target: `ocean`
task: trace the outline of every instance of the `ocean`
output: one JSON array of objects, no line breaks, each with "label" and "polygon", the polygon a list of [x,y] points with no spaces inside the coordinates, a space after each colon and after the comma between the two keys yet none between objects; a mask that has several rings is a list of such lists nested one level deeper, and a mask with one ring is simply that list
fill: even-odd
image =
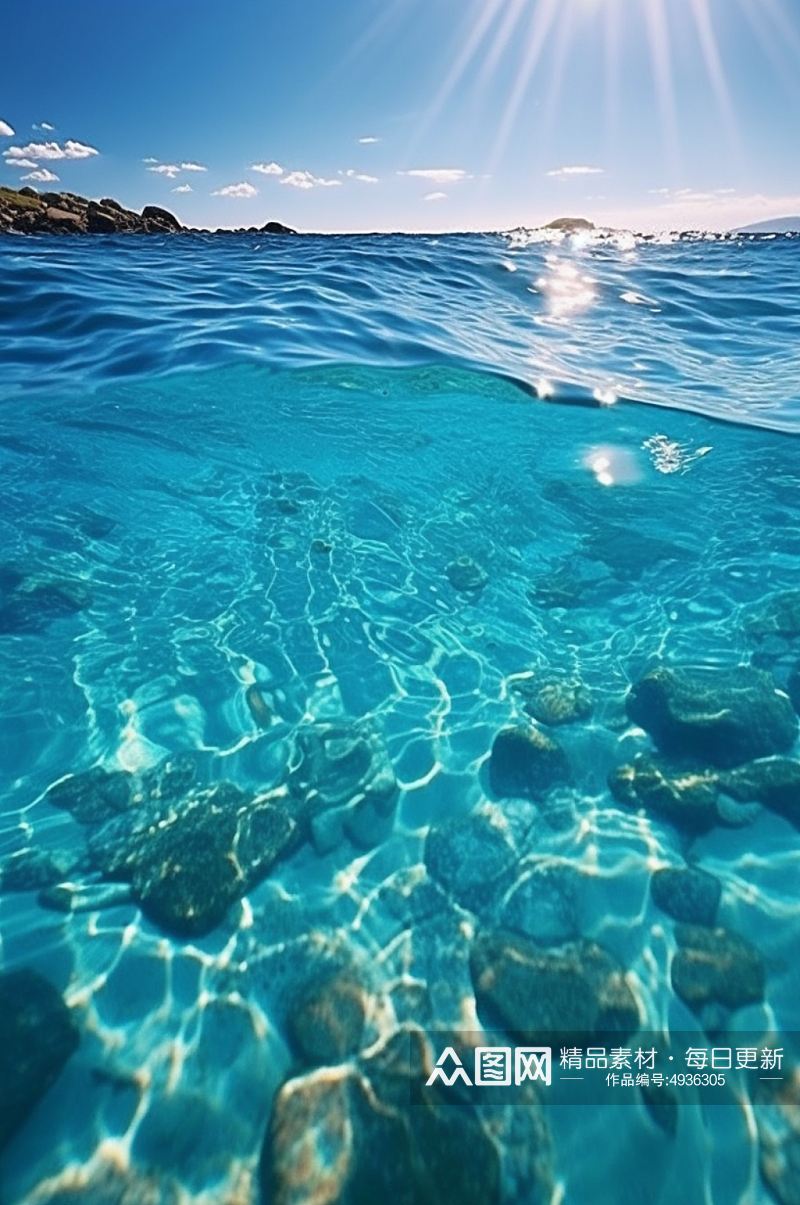
[{"label": "ocean", "polygon": [[[4,1205],[375,1205],[384,1198],[408,1205],[795,1205],[800,1199],[799,945],[800,703],[800,241],[795,237],[665,237],[523,231],[477,235],[9,237],[0,240],[0,1068],[0,1202]],[[544,1075],[479,1085],[477,1048],[519,1070],[518,1049],[550,1051]],[[569,1094],[589,1083],[589,1048],[607,1060],[589,1098]]]}]

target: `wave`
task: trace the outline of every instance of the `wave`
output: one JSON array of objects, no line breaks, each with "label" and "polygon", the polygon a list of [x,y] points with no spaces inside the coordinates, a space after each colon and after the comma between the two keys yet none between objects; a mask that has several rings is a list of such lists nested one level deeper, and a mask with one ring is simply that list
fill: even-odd
[{"label": "wave", "polygon": [[539,396],[610,403],[623,398],[786,431],[800,430],[800,293],[793,240],[752,238],[655,241],[624,235],[537,236],[536,232],[514,231],[505,234],[321,236],[281,239],[257,235],[132,239],[6,239],[0,248],[4,288],[0,304],[0,350],[5,368],[0,400],[8,405],[21,390],[84,386],[110,380],[216,368],[248,360],[276,370],[338,364],[380,367],[440,365],[508,376]]}]

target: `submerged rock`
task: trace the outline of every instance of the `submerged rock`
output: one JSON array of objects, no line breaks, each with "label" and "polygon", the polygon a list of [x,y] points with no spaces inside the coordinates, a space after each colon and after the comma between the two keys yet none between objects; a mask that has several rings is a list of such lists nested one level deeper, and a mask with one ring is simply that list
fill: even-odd
[{"label": "submerged rock", "polygon": [[452,818],[430,828],[425,845],[425,863],[431,878],[437,882],[463,907],[478,912],[498,890],[518,859],[509,828],[498,808],[492,805],[483,805],[467,816]]},{"label": "submerged rock", "polygon": [[[500,1153],[503,1141],[496,1141],[474,1105],[465,1101],[455,1106],[440,1082],[424,1087],[433,1063],[422,1036],[414,1031],[399,1031],[373,1054],[356,1064],[287,1081],[276,1098],[261,1160],[262,1197],[274,1205],[307,1205],[311,1202],[367,1205],[384,1201],[399,1205],[499,1205],[503,1199]],[[526,1202],[542,1205],[553,1189],[548,1173],[549,1140],[539,1107],[531,1099],[524,1110],[516,1111],[516,1127],[526,1131]],[[494,1113],[492,1128],[502,1138],[504,1118]]]},{"label": "submerged rock", "polygon": [[541,945],[558,945],[579,938],[578,917],[578,890],[581,872],[571,863],[544,856],[526,859],[518,878],[504,899],[500,917],[502,926],[525,934]]},{"label": "submerged rock", "polygon": [[463,593],[476,593],[482,590],[488,580],[488,575],[470,556],[462,555],[446,566],[446,572],[449,580],[454,589]]},{"label": "submerged rock", "polygon": [[650,881],[651,895],[656,906],[678,921],[697,925],[710,926],[714,924],[722,893],[722,885],[714,876],[695,867],[665,867],[654,872]]},{"label": "submerged rock", "polygon": [[22,892],[33,891],[48,887],[59,882],[80,863],[80,854],[66,850],[47,851],[30,847],[10,855],[4,862],[0,871],[0,886],[4,892]]},{"label": "submerged rock", "polygon": [[646,753],[637,755],[632,763],[620,766],[611,771],[608,781],[609,788],[615,799],[629,807],[646,811],[669,821],[682,830],[694,833],[706,832],[720,822],[716,773],[708,770],[675,770]]},{"label": "submerged rock", "polygon": [[800,666],[796,666],[788,678],[787,687],[787,692],[794,708],[797,713],[800,713]]},{"label": "submerged rock", "polygon": [[2,596],[0,603],[0,634],[41,632],[54,620],[71,615],[86,609],[92,605],[92,593],[89,584],[82,579],[61,577],[45,572],[36,571],[30,572],[13,565],[0,566],[0,589]]},{"label": "submerged rock", "polygon": [[361,1044],[367,1009],[368,998],[363,986],[351,972],[343,971],[322,979],[306,989],[289,1014],[289,1033],[294,1047],[306,1062],[319,1065],[339,1063],[358,1052]]},{"label": "submerged rock", "polygon": [[786,695],[779,692],[769,674],[749,666],[738,666],[733,668],[660,667],[650,672],[632,687],[626,702],[629,719],[645,729],[664,753],[693,758],[723,768],[790,749],[797,735],[797,718]]},{"label": "submerged rock", "polygon": [[773,758],[753,761],[719,776],[720,788],[739,802],[757,801],[765,807],[789,820],[795,827],[800,828],[800,763],[784,758]]},{"label": "submerged rock", "polygon": [[629,527],[606,523],[596,532],[584,540],[584,550],[586,555],[605,564],[621,580],[636,580],[648,570],[664,561],[692,559],[696,554],[685,546],[653,536],[641,531],[632,531]]},{"label": "submerged rock", "polygon": [[267,730],[272,724],[274,714],[263,689],[257,683],[252,683],[245,692],[245,700],[251,715],[258,727]]},{"label": "submerged rock", "polygon": [[593,706],[591,692],[579,679],[566,677],[547,677],[531,676],[515,678],[511,681],[512,689],[523,698],[526,712],[539,722],[551,726],[561,725],[587,719],[591,714]]},{"label": "submerged rock", "polygon": [[671,965],[671,981],[676,994],[695,1012],[701,1014],[707,1005],[719,1005],[732,1010],[763,1001],[765,986],[765,972],[761,954],[753,945],[740,936],[722,927],[713,928],[695,924],[678,924],[675,931],[678,948]]},{"label": "submerged rock", "polygon": [[0,1126],[0,1152],[4,1148],[41,1098],[55,1081],[79,1043],[78,1032],[68,1009],[55,987],[35,971],[25,968],[0,974]]},{"label": "submerged rock", "polygon": [[112,820],[89,836],[89,851],[92,862],[106,877],[127,879],[146,916],[169,931],[185,937],[206,934],[224,919],[229,907],[262,879],[293,842],[296,826],[285,807],[266,796],[251,799],[231,783],[221,783],[214,787],[198,791],[176,804],[144,807]]},{"label": "submerged rock", "polygon": [[45,801],[55,807],[68,812],[80,823],[86,825],[100,824],[132,807],[133,800],[134,777],[126,771],[108,772],[97,766],[87,771],[69,776],[50,787],[45,796]]},{"label": "submerged rock", "polygon": [[296,732],[288,785],[296,816],[302,830],[308,832],[318,852],[325,853],[335,848],[345,836],[363,848],[371,848],[385,839],[391,832],[399,790],[391,760],[381,735],[364,721],[344,719],[303,725]]},{"label": "submerged rock", "polygon": [[481,932],[472,946],[471,970],[477,1005],[490,1023],[497,1023],[510,1034],[528,1040],[547,1032],[559,1033],[559,1041],[586,1045],[595,1033],[612,1032],[623,1037],[634,1033],[640,1025],[639,1008],[625,977],[624,969],[610,953],[597,943],[583,940],[553,949],[544,948],[525,936],[506,929]]},{"label": "submerged rock", "polygon": [[749,632],[759,640],[775,635],[788,639],[800,636],[800,590],[793,590],[776,594],[749,619],[747,625]]},{"label": "submerged rock", "polygon": [[94,883],[84,884],[68,882],[61,882],[55,885],[48,886],[39,893],[38,901],[42,907],[64,913],[74,913],[94,911],[126,904],[134,900],[131,885],[124,883]]},{"label": "submerged rock", "polygon": [[776,1080],[758,1079],[754,1085],[753,1108],[759,1139],[759,1159],[761,1178],[780,1205],[800,1205],[800,1079],[796,1065],[784,1066],[782,1073]]},{"label": "submerged rock", "polygon": [[535,727],[518,726],[504,729],[495,737],[489,761],[489,778],[492,792],[499,798],[516,797],[536,799],[542,797],[555,785],[568,781],[570,777],[569,765],[565,753],[558,743]]}]

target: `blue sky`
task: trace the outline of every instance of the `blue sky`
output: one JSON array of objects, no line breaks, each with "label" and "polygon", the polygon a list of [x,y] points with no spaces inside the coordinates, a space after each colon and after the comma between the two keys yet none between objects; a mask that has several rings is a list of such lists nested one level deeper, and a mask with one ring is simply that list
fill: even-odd
[{"label": "blue sky", "polygon": [[800,164],[796,152],[800,112],[800,0],[226,0],[5,0],[2,19],[5,49],[0,87],[0,183],[115,197],[127,205],[162,204],[191,226],[247,226],[277,219],[304,230],[332,231],[493,229],[542,223],[564,213],[642,229],[699,227],[723,229],[763,217],[800,212]]}]

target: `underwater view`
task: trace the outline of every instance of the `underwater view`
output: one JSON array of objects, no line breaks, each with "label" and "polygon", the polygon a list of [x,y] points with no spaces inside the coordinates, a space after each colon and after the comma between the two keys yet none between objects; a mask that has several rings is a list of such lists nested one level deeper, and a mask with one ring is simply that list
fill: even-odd
[{"label": "underwater view", "polygon": [[519,229],[505,234],[329,236],[154,234],[145,239],[5,238],[0,245],[0,1203],[16,1205],[797,1205],[800,1201],[800,759],[800,285],[797,237],[662,237]]}]

